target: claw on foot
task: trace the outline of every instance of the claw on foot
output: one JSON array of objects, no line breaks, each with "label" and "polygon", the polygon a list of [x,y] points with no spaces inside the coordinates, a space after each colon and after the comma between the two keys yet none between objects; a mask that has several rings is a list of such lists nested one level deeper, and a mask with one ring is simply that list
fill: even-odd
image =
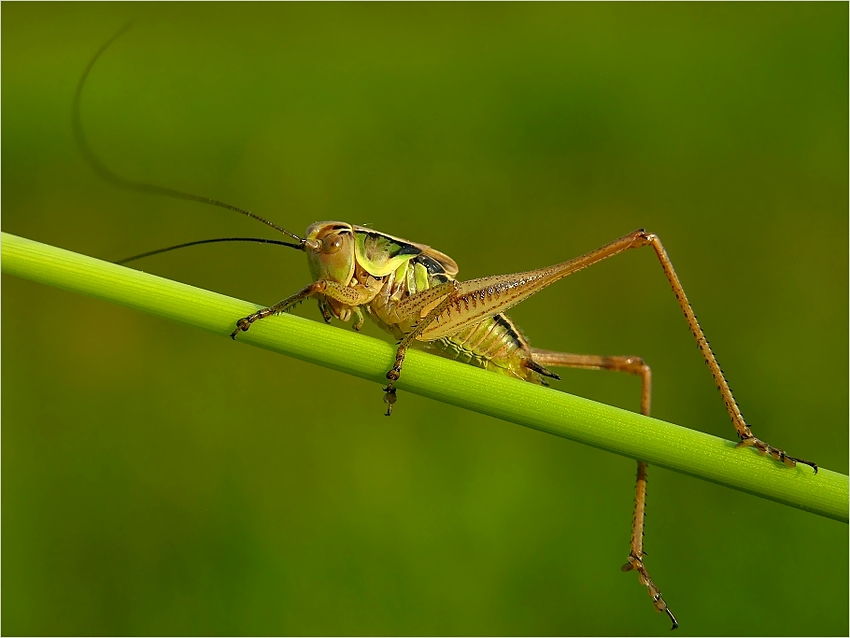
[{"label": "claw on foot", "polygon": [[627,563],[622,566],[622,572],[634,571],[638,571],[640,583],[647,587],[647,591],[653,600],[653,604],[657,612],[665,612],[672,622],[671,631],[678,628],[678,622],[674,615],[665,602],[659,589],[652,581],[644,565],[642,560],[632,555],[630,555]]},{"label": "claw on foot", "polygon": [[671,627],[671,631],[672,631],[678,628],[678,621],[668,607],[667,608],[665,604],[664,612],[665,611],[670,619],[672,624]]},{"label": "claw on foot", "polygon": [[251,323],[250,318],[246,317],[239,320],[236,325],[237,325],[236,329],[231,333],[230,337],[235,340],[237,335],[241,332],[245,332],[249,330]]},{"label": "claw on foot", "polygon": [[393,406],[397,399],[396,394],[396,390],[392,385],[388,385],[388,386],[384,388],[385,395],[384,396],[384,400],[387,405],[387,411],[384,416],[391,416]]},{"label": "claw on foot", "polygon": [[775,460],[783,463],[789,467],[794,467],[799,463],[810,466],[816,475],[818,471],[818,465],[811,461],[789,456],[784,451],[774,447],[752,436],[745,436],[736,446],[736,448],[747,447],[755,447],[758,452],[762,455],[769,455]]}]

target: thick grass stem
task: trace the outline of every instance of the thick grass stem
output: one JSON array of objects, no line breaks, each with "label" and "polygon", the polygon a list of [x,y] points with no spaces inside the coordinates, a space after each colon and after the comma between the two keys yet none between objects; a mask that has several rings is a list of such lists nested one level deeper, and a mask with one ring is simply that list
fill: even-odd
[{"label": "thick grass stem", "polygon": [[[716,483],[843,522],[848,522],[848,476],[824,469],[816,475],[807,467],[788,468],[749,449],[734,449],[737,443],[540,386],[526,383],[418,351],[408,351],[403,374],[396,385],[402,391],[412,392]],[[2,232],[2,272],[87,295],[215,332],[226,339],[234,328],[236,320],[258,310],[260,306]],[[386,373],[395,361],[395,348],[390,343],[286,314],[257,323],[238,340],[386,385]],[[376,386],[375,419],[382,418],[380,389]]]}]

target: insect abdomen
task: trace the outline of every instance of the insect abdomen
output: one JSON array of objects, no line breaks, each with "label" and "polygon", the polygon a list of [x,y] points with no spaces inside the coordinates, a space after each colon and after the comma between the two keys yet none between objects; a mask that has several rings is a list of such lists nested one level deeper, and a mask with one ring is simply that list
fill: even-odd
[{"label": "insect abdomen", "polygon": [[502,313],[461,330],[456,333],[425,344],[425,349],[462,362],[536,383],[542,383],[542,377],[526,364],[531,361],[531,353],[528,343],[508,317]]}]

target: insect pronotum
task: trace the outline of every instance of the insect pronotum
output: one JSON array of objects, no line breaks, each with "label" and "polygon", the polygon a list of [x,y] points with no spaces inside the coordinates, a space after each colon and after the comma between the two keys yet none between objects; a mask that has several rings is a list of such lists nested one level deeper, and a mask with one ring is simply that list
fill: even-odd
[{"label": "insect pronotum", "polygon": [[[101,164],[87,143],[79,118],[80,97],[89,73],[100,56],[128,29],[128,24],[98,50],[79,79],[72,110],[74,132],[81,151],[95,172],[107,181],[125,189],[207,203],[254,218],[292,239],[296,243],[256,238],[229,238],[201,240],[125,258],[122,263],[187,246],[222,241],[251,241],[280,244],[305,252],[313,281],[297,293],[237,321],[230,336],[234,339],[257,321],[287,311],[308,298],[315,298],[326,323],[336,318],[359,330],[367,316],[398,340],[395,363],[386,375],[388,382],[383,391],[389,417],[397,400],[395,384],[402,372],[406,352],[411,346],[533,383],[547,385],[546,378],[559,379],[547,366],[623,372],[641,377],[641,414],[650,415],[652,370],[637,356],[602,356],[548,351],[531,347],[504,312],[553,283],[608,258],[634,248],[651,247],[671,287],[721,396],[740,440],[738,447],[753,447],[792,468],[799,462],[818,470],[816,463],[795,457],[755,437],[743,417],[660,239],[641,228],[586,254],[558,264],[521,273],[483,277],[468,281],[457,281],[458,266],[452,258],[432,248],[365,227],[337,221],[316,222],[308,228],[303,238],[249,211],[212,199],[122,178]],[[622,571],[636,571],[651,597],[656,610],[667,614],[674,630],[679,625],[644,564],[643,538],[648,465],[638,460],[634,511],[629,554]]]}]

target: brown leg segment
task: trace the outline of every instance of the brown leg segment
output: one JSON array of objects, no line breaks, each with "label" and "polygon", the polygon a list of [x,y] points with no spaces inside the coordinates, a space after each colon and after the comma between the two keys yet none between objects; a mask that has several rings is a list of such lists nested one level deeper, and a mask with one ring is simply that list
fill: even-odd
[{"label": "brown leg segment", "polygon": [[[385,375],[389,382],[385,389],[384,400],[387,404],[387,411],[385,415],[389,417],[392,413],[393,406],[397,399],[394,383],[400,378],[400,374],[407,350],[412,342],[418,337],[427,326],[437,319],[444,309],[453,302],[457,294],[458,282],[453,281],[446,284],[446,297],[432,310],[408,333],[404,337],[398,345],[395,363],[392,369]],[[409,299],[415,299],[415,296]]]},{"label": "brown leg segment", "polygon": [[235,340],[237,335],[241,332],[247,332],[254,322],[285,311],[306,299],[324,290],[323,282],[320,281],[309,285],[299,292],[292,296],[285,299],[270,307],[258,311],[237,321],[237,328],[230,334],[231,338]]},{"label": "brown leg segment", "polygon": [[[285,299],[270,307],[258,311],[237,321],[237,327],[230,335],[233,340],[241,332],[247,332],[252,324],[257,321],[273,315],[283,313],[312,296],[321,295],[340,301],[352,307],[357,307],[363,303],[364,294],[362,290],[340,284],[331,280],[319,280],[307,286],[299,292]],[[320,309],[327,322],[330,315],[327,306],[320,305]]]},{"label": "brown leg segment", "polygon": [[637,245],[651,245],[655,251],[661,265],[677,299],[699,348],[709,368],[723,399],[734,426],[741,440],[737,447],[754,446],[762,455],[767,454],[793,468],[797,462],[811,466],[816,474],[819,468],[814,462],[790,456],[783,451],[768,444],[754,437],[741,412],[733,396],[732,392],[700,326],[671,262],[663,246],[657,236],[643,231],[635,231],[634,235],[643,243]]},{"label": "brown leg segment", "polygon": [[[651,402],[651,370],[640,357],[612,357],[563,353],[532,349],[532,357],[534,362],[541,365],[584,369],[621,371],[641,377],[641,413],[649,417]],[[640,583],[645,585],[657,611],[666,613],[672,622],[671,630],[678,628],[678,622],[664,600],[660,590],[653,582],[643,562],[643,538],[645,521],[647,478],[647,464],[638,460],[637,471],[635,505],[628,562],[622,567],[623,571],[638,571]]]},{"label": "brown leg segment", "polygon": [[642,229],[639,229],[604,246],[579,257],[540,271],[548,273],[544,276],[550,283],[613,256],[633,248],[639,248],[647,245],[652,247],[670,284],[697,344],[720,392],[737,433],[741,440],[738,447],[754,446],[761,454],[768,454],[773,458],[791,467],[799,463],[811,466],[817,474],[818,467],[814,462],[790,456],[783,451],[768,444],[755,437],[746,423],[722,371],[711,349],[670,260],[662,244],[657,236]]}]

